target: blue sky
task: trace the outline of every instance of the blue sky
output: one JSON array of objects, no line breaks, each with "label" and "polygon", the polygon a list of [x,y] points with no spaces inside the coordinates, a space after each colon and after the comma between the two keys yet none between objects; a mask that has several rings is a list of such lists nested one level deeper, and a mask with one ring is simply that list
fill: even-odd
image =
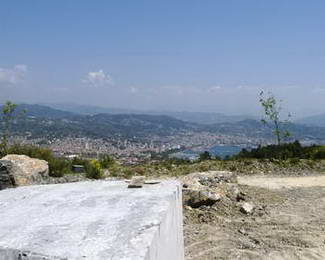
[{"label": "blue sky", "polygon": [[110,107],[167,110],[211,111],[235,114],[256,114],[259,110],[257,97],[260,90],[271,90],[278,97],[284,100],[284,106],[298,116],[325,112],[323,101],[325,97],[325,1],[275,0],[271,1],[255,0],[240,1],[224,0],[151,1],[103,0],[85,1],[81,0],[29,1],[2,0],[0,10],[0,88],[1,92],[0,101],[11,99],[16,102],[43,103],[69,102]]}]

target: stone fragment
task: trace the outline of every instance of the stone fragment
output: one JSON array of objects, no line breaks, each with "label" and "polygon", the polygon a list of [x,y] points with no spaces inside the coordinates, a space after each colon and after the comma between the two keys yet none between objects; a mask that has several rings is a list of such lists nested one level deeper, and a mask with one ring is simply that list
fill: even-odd
[{"label": "stone fragment", "polygon": [[247,214],[247,215],[252,213],[254,209],[255,208],[253,204],[246,202],[242,204],[240,210],[242,212],[245,214]]},{"label": "stone fragment", "polygon": [[238,232],[244,235],[248,235],[246,230],[243,228],[242,228],[238,230]]},{"label": "stone fragment", "polygon": [[106,178],[110,176],[110,173],[109,169],[104,169],[103,172],[103,176]]},{"label": "stone fragment", "polygon": [[242,192],[239,192],[236,197],[236,199],[239,203],[239,201],[243,201],[246,200],[246,194]]},{"label": "stone fragment", "polygon": [[128,186],[128,188],[142,188],[144,184],[145,180],[145,177],[143,176],[136,176],[132,177],[132,178]]},{"label": "stone fragment", "polygon": [[147,180],[143,183],[146,184],[154,185],[152,184],[158,184],[162,181],[158,180]]},{"label": "stone fragment", "polygon": [[41,254],[36,253],[28,251],[29,250],[22,250],[7,248],[1,248],[0,246],[0,260],[68,260],[67,258],[63,258],[54,256],[48,256]]},{"label": "stone fragment", "polygon": [[227,183],[223,186],[225,190],[225,193],[226,191],[228,197],[233,200],[236,201],[238,196],[240,193],[240,191],[238,185],[234,183]]},{"label": "stone fragment", "polygon": [[16,155],[14,154],[3,157],[0,161],[0,190],[5,188],[28,185],[47,183],[46,182],[49,178],[49,169],[47,161],[31,158],[25,155]]}]

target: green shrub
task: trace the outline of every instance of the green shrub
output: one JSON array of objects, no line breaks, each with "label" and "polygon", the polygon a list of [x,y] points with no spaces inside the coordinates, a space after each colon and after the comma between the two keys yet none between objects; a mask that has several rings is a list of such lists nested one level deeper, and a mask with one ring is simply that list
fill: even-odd
[{"label": "green shrub", "polygon": [[300,163],[300,159],[298,158],[290,158],[289,161],[290,164],[293,165],[298,165]]},{"label": "green shrub", "polygon": [[317,149],[312,156],[312,159],[325,159],[325,148],[324,146],[322,147],[317,147]]},{"label": "green shrub", "polygon": [[101,167],[100,162],[96,160],[90,160],[92,161],[88,161],[85,165],[86,177],[92,179],[99,179],[103,178],[103,173]]},{"label": "green shrub", "polygon": [[71,172],[71,163],[69,160],[62,158],[57,158],[51,157],[48,162],[49,164],[49,172],[50,176],[55,177],[62,177],[66,174],[72,173]]},{"label": "green shrub", "polygon": [[303,146],[297,141],[291,143],[287,143],[279,145],[260,146],[250,151],[244,149],[237,155],[232,158],[236,159],[245,158],[264,159],[276,160],[300,159],[325,159],[325,147],[323,146],[311,145],[313,146]]},{"label": "green shrub", "polygon": [[313,169],[316,165],[315,161],[309,160],[308,159],[305,163],[311,168]]},{"label": "green shrub", "polygon": [[53,154],[51,150],[46,148],[42,148],[30,145],[16,145],[18,144],[11,146],[8,149],[8,153],[6,154],[21,154],[26,155],[32,158],[36,158],[48,161],[53,158],[54,158]]},{"label": "green shrub", "polygon": [[89,164],[89,160],[77,157],[75,157],[71,162],[72,165],[81,165],[85,167],[88,162]]},{"label": "green shrub", "polygon": [[7,151],[7,154],[15,154],[26,155],[32,158],[35,158],[47,161],[49,165],[49,172],[50,176],[55,177],[62,177],[64,174],[71,173],[71,163],[68,159],[59,157],[55,157],[50,149],[37,147],[36,146],[28,145],[21,145],[15,144],[17,145],[10,146]]},{"label": "green shrub", "polygon": [[115,162],[113,158],[107,155],[105,155],[101,157],[99,161],[101,168],[106,169],[107,169],[113,165],[114,165]]},{"label": "green shrub", "polygon": [[202,172],[205,172],[210,170],[210,169],[209,165],[204,164],[200,164],[198,167],[198,170]]}]

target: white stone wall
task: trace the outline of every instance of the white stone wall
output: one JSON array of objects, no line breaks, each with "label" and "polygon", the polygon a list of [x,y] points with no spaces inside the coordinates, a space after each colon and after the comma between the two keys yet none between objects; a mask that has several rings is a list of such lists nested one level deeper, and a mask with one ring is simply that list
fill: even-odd
[{"label": "white stone wall", "polygon": [[174,193],[174,196],[170,202],[170,206],[158,228],[151,245],[148,250],[145,260],[184,260],[184,251],[183,228],[182,199],[182,190],[180,185],[178,185],[177,189]]}]

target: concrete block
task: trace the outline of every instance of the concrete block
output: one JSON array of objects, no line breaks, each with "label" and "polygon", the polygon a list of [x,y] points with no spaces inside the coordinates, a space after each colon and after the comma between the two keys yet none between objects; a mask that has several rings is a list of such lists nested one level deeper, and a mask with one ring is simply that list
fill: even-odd
[{"label": "concrete block", "polygon": [[184,260],[184,255],[182,221],[182,210],[181,187],[177,181],[166,181],[153,185],[145,185],[140,189],[128,189],[125,181],[93,181],[87,182],[19,187],[0,191],[0,259],[12,260],[21,259],[28,260],[73,259],[150,260]]}]

